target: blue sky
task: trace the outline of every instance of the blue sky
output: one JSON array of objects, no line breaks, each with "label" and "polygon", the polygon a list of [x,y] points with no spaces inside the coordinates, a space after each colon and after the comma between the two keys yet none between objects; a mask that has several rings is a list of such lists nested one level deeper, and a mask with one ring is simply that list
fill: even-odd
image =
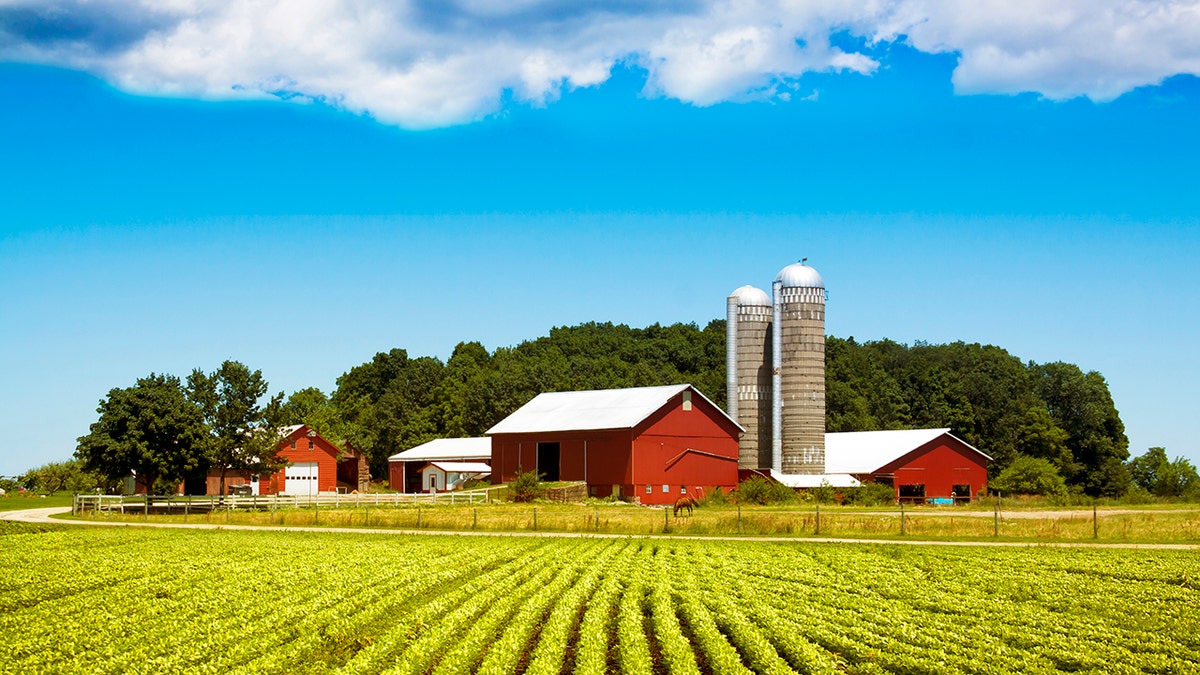
[{"label": "blue sky", "polygon": [[544,335],[552,326],[595,320],[639,325],[721,318],[727,293],[746,283],[766,288],[779,268],[807,256],[829,286],[828,332],[844,338],[996,343],[1024,360],[1073,362],[1107,377],[1137,455],[1155,444],[1200,463],[1190,422],[1197,408],[1200,232],[1200,89],[1196,3],[1150,2],[1138,17],[1110,11],[1102,22],[1077,3],[1062,1],[1057,26],[998,10],[893,1],[882,14],[844,2],[803,12],[760,1],[742,5],[601,3],[596,11],[555,2],[404,4],[411,11],[357,19],[339,2],[305,3],[292,23],[254,14],[288,5],[229,3],[243,11],[203,12],[182,1],[168,14],[129,2],[0,2],[0,421],[11,437],[0,449],[0,475],[69,457],[106,391],[153,371],[183,375],[231,357],[263,371],[275,390],[332,389],[337,375],[392,346],[445,358],[459,340],[478,340],[491,349]]}]

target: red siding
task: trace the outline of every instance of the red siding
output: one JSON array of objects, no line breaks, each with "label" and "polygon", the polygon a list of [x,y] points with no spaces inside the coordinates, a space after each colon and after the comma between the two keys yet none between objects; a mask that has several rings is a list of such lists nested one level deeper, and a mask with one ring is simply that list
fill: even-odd
[{"label": "red siding", "polygon": [[[319,435],[310,440],[306,435],[310,428],[303,426],[280,443],[279,455],[284,461],[299,463],[316,461],[318,468],[318,492],[336,492],[337,484],[337,459],[339,449]],[[260,493],[265,494],[272,494],[286,491],[285,471],[281,470],[260,483]],[[291,449],[294,441],[296,449]]]},{"label": "red siding", "polygon": [[635,429],[494,435],[492,439],[493,483],[508,482],[515,477],[518,467],[526,471],[536,469],[538,442],[556,442],[560,444],[560,479],[566,481],[586,481],[590,493],[598,497],[611,496],[616,486],[622,495],[649,504],[672,504],[685,486],[693,497],[718,485],[728,491],[737,484],[738,428],[730,420],[699,396],[692,394],[692,410],[682,410],[682,395],[675,397]]},{"label": "red siding", "polygon": [[727,491],[733,489],[737,483],[738,438],[740,432],[730,420],[700,397],[692,395],[692,410],[684,410],[682,396],[678,396],[642,424],[633,443],[634,471],[632,479],[636,493],[642,503],[663,504],[672,503],[680,497],[684,487],[693,498],[717,486]]},{"label": "red siding", "polygon": [[942,497],[950,498],[955,485],[969,485],[970,495],[956,494],[958,498],[969,497],[973,498],[985,490],[987,481],[986,458],[949,436],[943,436],[876,471],[875,475],[894,473],[897,499],[902,485],[925,485],[925,498]]}]

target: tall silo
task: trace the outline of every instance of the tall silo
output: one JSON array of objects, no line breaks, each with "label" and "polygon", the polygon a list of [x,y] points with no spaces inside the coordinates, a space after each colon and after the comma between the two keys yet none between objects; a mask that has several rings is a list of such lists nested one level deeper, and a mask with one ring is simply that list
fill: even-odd
[{"label": "tall silo", "polygon": [[739,469],[771,468],[771,336],[772,305],[770,297],[760,289],[747,285],[736,289],[727,299],[727,410],[730,416],[746,430],[739,442]]},{"label": "tall silo", "polygon": [[801,262],[782,269],[773,283],[773,293],[772,468],[786,474],[823,474],[825,470],[825,337],[824,324],[825,294],[823,281],[817,271]]}]

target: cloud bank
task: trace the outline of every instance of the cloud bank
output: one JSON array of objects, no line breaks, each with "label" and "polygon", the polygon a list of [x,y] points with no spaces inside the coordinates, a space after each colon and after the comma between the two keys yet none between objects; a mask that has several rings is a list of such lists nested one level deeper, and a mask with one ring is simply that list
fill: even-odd
[{"label": "cloud bank", "polygon": [[1057,99],[1085,96],[1101,101],[1179,73],[1200,74],[1200,0],[666,0],[606,0],[585,3],[571,0],[11,0],[0,0],[0,59],[58,65],[91,72],[132,93],[225,99],[274,97],[318,101],[404,127],[418,129],[467,123],[500,111],[509,99],[536,106],[550,104],[565,91],[602,84],[619,63],[642,68],[647,74],[645,93],[703,106],[721,102],[788,98],[797,78],[812,72],[872,74],[880,64],[866,53],[843,50],[831,44],[831,35],[848,34],[871,46],[902,42],[925,52],[958,54],[953,80],[958,93],[1037,93]]}]

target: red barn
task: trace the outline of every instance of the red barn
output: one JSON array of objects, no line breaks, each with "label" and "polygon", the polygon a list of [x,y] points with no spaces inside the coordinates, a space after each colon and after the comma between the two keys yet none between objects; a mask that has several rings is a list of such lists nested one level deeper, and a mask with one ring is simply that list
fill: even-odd
[{"label": "red barn", "polygon": [[951,434],[949,429],[935,429],[834,433],[826,434],[826,473],[833,475],[850,475],[862,482],[877,482],[893,485],[898,501],[918,503],[937,498],[953,498],[958,501],[970,500],[983,493],[987,483],[987,464],[991,457]]},{"label": "red barn", "polygon": [[280,443],[278,455],[289,463],[283,470],[274,474],[260,484],[260,494],[282,493],[292,495],[306,495],[336,492],[338,483],[338,458],[341,450],[305,424],[286,427],[280,431],[283,437]]},{"label": "red barn", "polygon": [[492,483],[510,482],[519,471],[537,470],[547,481],[585,481],[592,497],[627,497],[644,504],[672,504],[682,493],[696,497],[716,487],[731,491],[737,484],[738,438],[744,429],[693,387],[681,385],[541,394],[486,432],[491,438]]}]

